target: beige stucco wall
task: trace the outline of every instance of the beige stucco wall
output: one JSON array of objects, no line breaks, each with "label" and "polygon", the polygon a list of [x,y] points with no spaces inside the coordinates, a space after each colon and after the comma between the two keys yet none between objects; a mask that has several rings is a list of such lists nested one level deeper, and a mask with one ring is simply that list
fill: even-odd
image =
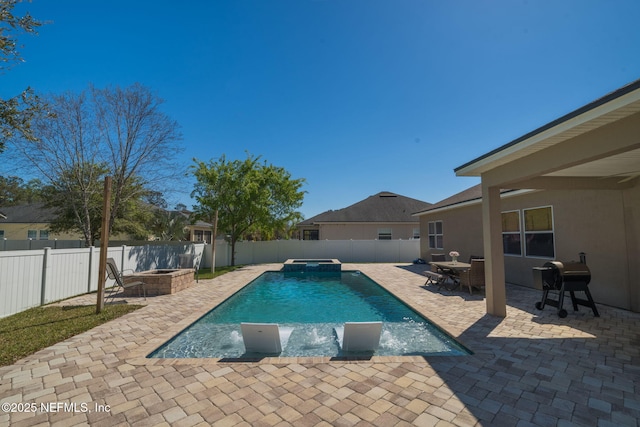
[{"label": "beige stucco wall", "polygon": [[[0,230],[4,230],[4,237],[8,240],[26,240],[28,237],[28,230],[38,230],[38,240],[40,235],[40,230],[48,230],[49,224],[47,223],[0,223]],[[81,239],[80,235],[76,233],[55,233],[49,232],[48,240],[58,239],[59,240],[72,240]]]},{"label": "beige stucco wall", "polygon": [[[553,206],[555,251],[557,260],[567,261],[579,259],[579,252],[585,252],[592,275],[590,289],[596,302],[638,311],[639,304],[638,293],[637,243],[640,239],[640,190],[637,186],[629,190],[604,190],[540,191],[502,199],[502,211],[517,210],[545,206]],[[431,253],[458,251],[464,261],[469,255],[482,254],[481,204],[421,216],[421,256],[428,261]],[[533,287],[532,267],[543,265],[548,259],[506,255],[505,260],[505,277],[507,282]],[[444,251],[428,250],[427,221],[442,220],[444,232]]]},{"label": "beige stucco wall", "polygon": [[[460,260],[466,262],[471,255],[478,256],[483,255],[482,227],[482,219],[481,215],[480,204],[464,207],[456,209],[444,211],[428,216],[421,216],[421,238],[420,245],[422,258],[430,262],[432,253],[444,253],[449,260],[449,252],[456,251],[460,253]],[[443,249],[429,249],[428,232],[428,221],[443,221]]]},{"label": "beige stucco wall", "polygon": [[413,230],[420,227],[419,221],[415,223],[399,223],[391,224],[387,223],[373,224],[320,224],[319,231],[319,240],[374,240],[378,238],[378,230],[382,228],[388,228],[392,229],[392,239],[395,240],[401,239],[406,240],[413,238]]}]

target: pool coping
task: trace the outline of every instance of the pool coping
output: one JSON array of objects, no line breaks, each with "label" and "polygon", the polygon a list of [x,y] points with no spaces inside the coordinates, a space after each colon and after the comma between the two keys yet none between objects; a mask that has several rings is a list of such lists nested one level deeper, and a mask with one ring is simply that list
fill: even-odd
[{"label": "pool coping", "polygon": [[160,334],[150,339],[131,352],[125,362],[133,366],[174,365],[210,365],[248,363],[270,365],[291,364],[342,363],[428,363],[434,360],[458,359],[462,357],[473,357],[476,352],[459,337],[463,331],[457,331],[444,327],[444,320],[432,314],[427,315],[422,308],[415,305],[366,272],[366,268],[359,264],[342,264],[344,271],[360,271],[380,286],[455,340],[472,353],[468,355],[428,355],[390,356],[350,357],[321,356],[311,357],[307,356],[289,357],[233,358],[149,358],[148,355],[176,336],[189,326],[213,309],[217,307],[245,287],[264,273],[270,271],[280,271],[276,267],[284,264],[264,264],[256,267],[266,267],[256,269],[246,283],[233,286],[229,291],[224,293],[220,300],[210,305],[206,305],[181,320]]}]

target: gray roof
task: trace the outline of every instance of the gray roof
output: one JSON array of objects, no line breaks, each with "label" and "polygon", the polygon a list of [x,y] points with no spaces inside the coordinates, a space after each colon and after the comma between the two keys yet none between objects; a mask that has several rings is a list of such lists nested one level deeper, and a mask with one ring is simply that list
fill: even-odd
[{"label": "gray roof", "polygon": [[312,225],[318,223],[324,223],[331,222],[335,223],[356,222],[386,222],[390,223],[405,222],[416,222],[416,218],[411,215],[414,213],[426,209],[432,204],[389,192],[381,192],[345,208],[337,210],[330,210],[308,219],[297,225]]},{"label": "gray roof", "polygon": [[46,208],[43,203],[32,203],[34,204],[29,204],[13,206],[0,207],[2,213],[5,217],[0,216],[0,223],[51,223],[57,216],[55,208]]}]

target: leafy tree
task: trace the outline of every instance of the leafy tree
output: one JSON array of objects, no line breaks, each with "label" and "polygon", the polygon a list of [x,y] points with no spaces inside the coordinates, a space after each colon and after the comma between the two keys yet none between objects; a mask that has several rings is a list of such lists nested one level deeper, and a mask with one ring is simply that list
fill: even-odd
[{"label": "leafy tree", "polygon": [[188,219],[184,215],[179,212],[171,212],[160,209],[156,209],[153,214],[153,217],[149,225],[149,229],[156,237],[163,241],[179,241],[188,240],[188,236],[186,229],[189,223]]},{"label": "leafy tree", "polygon": [[216,211],[218,211],[218,229],[230,236],[232,251],[231,265],[235,265],[235,244],[245,233],[258,231],[266,235],[282,228],[292,219],[300,214],[296,211],[302,204],[304,193],[300,189],[305,179],[291,179],[291,174],[283,168],[260,162],[260,158],[248,154],[246,160],[228,161],[224,155],[217,160],[207,162],[195,161],[194,174],[197,180],[192,195],[198,203],[194,208],[195,216],[212,223]]},{"label": "leafy tree", "polygon": [[[4,151],[5,141],[17,136],[33,141],[37,140],[32,131],[30,123],[41,112],[43,107],[39,99],[31,88],[27,88],[20,95],[7,99],[0,99],[0,152]],[[28,33],[35,34],[37,28],[43,24],[36,20],[27,13],[23,16],[14,16],[13,9],[20,0],[0,0],[0,72],[13,64],[22,60],[21,56],[18,50],[17,36],[21,33]]]},{"label": "leafy tree", "polygon": [[41,192],[42,190],[42,183],[37,179],[33,179],[25,184],[23,179],[19,177],[13,176],[4,177],[0,175],[0,206],[12,206],[27,203],[37,202],[42,200]]},{"label": "leafy tree", "polygon": [[88,244],[92,244],[99,232],[99,228],[94,221],[95,197],[102,197],[103,179],[106,174],[112,176],[112,190],[110,231],[127,231],[137,236],[144,236],[148,212],[141,208],[140,200],[161,200],[160,193],[170,190],[170,183],[177,182],[183,176],[175,160],[180,149],[178,125],[160,110],[162,101],[147,88],[138,83],[126,88],[114,87],[98,89],[91,86],[79,94],[69,92],[61,95],[52,95],[46,98],[52,116],[38,117],[33,121],[33,131],[38,140],[35,144],[25,138],[16,139],[7,153],[32,170],[38,171],[58,199],[49,199],[52,205],[72,200],[74,205],[68,209],[60,206],[63,217],[57,225],[58,230],[81,230]]}]

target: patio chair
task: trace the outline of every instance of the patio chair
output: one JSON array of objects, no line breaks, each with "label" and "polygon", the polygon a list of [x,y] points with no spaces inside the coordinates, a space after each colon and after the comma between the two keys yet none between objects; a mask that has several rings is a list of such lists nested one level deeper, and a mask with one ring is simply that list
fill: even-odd
[{"label": "patio chair", "polygon": [[245,348],[247,353],[280,354],[285,347],[294,328],[290,327],[284,327],[280,328],[278,324],[268,323],[241,323],[241,332]]},{"label": "patio chair", "polygon": [[201,261],[201,257],[197,257],[193,254],[179,254],[179,269],[194,269],[194,273],[197,284],[199,281],[199,266]]},{"label": "patio chair", "polygon": [[471,255],[469,258],[469,264],[471,264],[471,261],[475,259],[484,259],[484,257],[482,256]]},{"label": "patio chair", "polygon": [[445,254],[433,254],[431,255],[432,261],[446,261],[446,257]]},{"label": "patio chair", "polygon": [[382,322],[346,322],[343,327],[338,327],[334,328],[341,351],[346,352],[373,352],[378,348],[382,329]]},{"label": "patio chair", "polygon": [[138,297],[140,294],[140,289],[142,289],[145,300],[146,300],[146,290],[144,282],[133,277],[129,278],[125,277],[118,269],[116,262],[113,258],[107,258],[106,269],[107,277],[115,281],[115,286],[111,288],[109,295],[105,299],[106,303],[110,298],[113,303],[116,294],[121,290],[123,291],[126,289],[136,287],[138,288]]},{"label": "patio chair", "polygon": [[471,259],[470,261],[471,267],[467,270],[460,273],[460,286],[467,286],[471,295],[473,288],[481,289],[485,287],[485,276],[484,259]]}]

